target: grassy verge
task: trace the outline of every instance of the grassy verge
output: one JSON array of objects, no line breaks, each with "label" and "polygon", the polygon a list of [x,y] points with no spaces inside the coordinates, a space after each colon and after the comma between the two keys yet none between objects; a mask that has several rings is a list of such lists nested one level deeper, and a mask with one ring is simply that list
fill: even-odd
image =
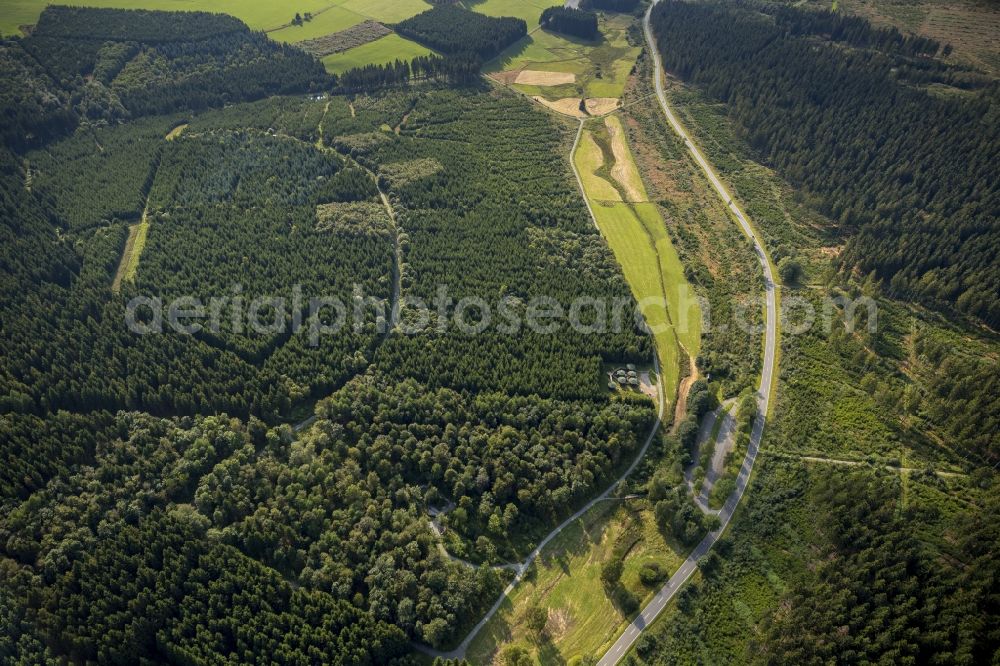
[{"label": "grassy verge", "polygon": [[662,387],[669,402],[673,401],[679,376],[679,352],[676,333],[671,322],[668,309],[662,305],[666,302],[657,253],[632,206],[619,202],[597,202],[592,203],[597,223],[612,250],[622,267],[625,276],[637,300],[642,306],[643,315],[654,336],[664,381]]},{"label": "grassy verge", "polygon": [[[667,544],[657,529],[651,512],[622,506],[620,502],[606,502],[597,506],[577,523],[568,528],[544,550],[525,579],[471,644],[467,657],[472,664],[488,664],[505,651],[522,649],[541,663],[563,663],[576,657],[600,654],[604,646],[618,635],[631,614],[623,605],[644,603],[652,593],[655,586],[644,585],[639,577],[643,568],[656,567],[665,572],[674,571],[683,560],[673,544]],[[601,574],[604,564],[618,558],[624,563],[619,584],[609,587],[602,582]],[[531,627],[529,616],[540,612],[545,614],[544,626],[541,631]]]},{"label": "grassy verge", "polygon": [[115,294],[120,291],[122,283],[134,281],[137,271],[140,257],[145,245],[149,228],[149,224],[146,213],[144,212],[142,221],[129,227],[129,232],[120,263],[112,283],[112,290]]}]

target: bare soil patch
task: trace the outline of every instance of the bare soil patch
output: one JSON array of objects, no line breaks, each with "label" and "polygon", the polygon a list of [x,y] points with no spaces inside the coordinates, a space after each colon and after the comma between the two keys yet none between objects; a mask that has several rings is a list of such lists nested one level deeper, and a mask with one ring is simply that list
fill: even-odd
[{"label": "bare soil patch", "polygon": [[559,113],[576,118],[584,118],[587,116],[580,109],[580,98],[565,98],[557,100],[549,100],[536,95],[533,99],[545,106]]},{"label": "bare soil patch", "polygon": [[552,86],[575,83],[576,77],[575,73],[563,72],[551,72],[535,70],[522,70],[515,79],[515,83],[522,85],[547,86]]},{"label": "bare soil patch", "polygon": [[586,98],[585,103],[587,112],[591,115],[596,116],[607,114],[617,109],[619,105],[619,98]]},{"label": "bare soil patch", "polygon": [[487,76],[505,85],[513,85],[523,70],[519,69],[508,70],[492,73]]},{"label": "bare soil patch", "polygon": [[571,614],[565,609],[560,609],[548,608],[548,616],[545,629],[548,636],[553,640],[557,640],[566,634],[573,624]]}]

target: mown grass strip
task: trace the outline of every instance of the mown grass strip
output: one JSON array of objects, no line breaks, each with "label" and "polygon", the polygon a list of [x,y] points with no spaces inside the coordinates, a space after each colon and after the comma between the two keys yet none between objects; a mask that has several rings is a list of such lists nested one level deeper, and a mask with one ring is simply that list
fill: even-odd
[{"label": "mown grass strip", "polygon": [[114,294],[120,292],[122,283],[134,281],[137,271],[140,257],[147,239],[149,224],[146,213],[144,211],[142,221],[129,227],[129,233],[120,263],[112,283],[112,290]]}]

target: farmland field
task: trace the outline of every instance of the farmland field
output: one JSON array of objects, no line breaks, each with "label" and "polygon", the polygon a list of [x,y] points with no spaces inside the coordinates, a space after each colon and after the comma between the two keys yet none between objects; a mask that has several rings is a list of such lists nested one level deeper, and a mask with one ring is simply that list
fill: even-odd
[{"label": "farmland field", "polygon": [[529,32],[539,27],[539,18],[543,10],[554,3],[543,0],[473,0],[465,3],[467,7],[475,11],[494,17],[511,16],[523,19],[527,22]]},{"label": "farmland field", "polygon": [[[431,6],[423,0],[305,0],[292,6],[255,0],[240,1],[228,0],[68,0],[57,4],[119,8],[135,8],[177,11],[202,11],[226,13],[240,19],[253,29],[269,31],[269,37],[277,41],[294,42],[320,37],[343,30],[369,19],[389,23],[397,22],[426,10]],[[392,61],[396,58],[408,59],[429,52],[405,40],[398,38],[389,42],[381,42],[379,48],[358,52],[345,60],[327,68],[333,72],[339,72],[354,66]],[[50,3],[46,0],[3,0],[0,4],[0,34],[17,34],[20,25],[35,23],[41,11]],[[289,25],[296,13],[312,13],[315,17],[299,26]]]},{"label": "farmland field", "polygon": [[[259,0],[67,0],[54,3],[43,0],[4,0],[0,5],[0,32],[7,34],[15,33],[21,24],[34,24],[42,10],[50,4],[130,9],[136,8],[169,11],[201,11],[227,13],[240,19],[253,29],[268,30],[289,23],[297,12],[308,12],[317,13],[325,8],[339,3],[325,0],[303,0],[292,7],[287,5]],[[359,16],[358,22],[364,18]]]},{"label": "farmland field", "polygon": [[301,25],[293,25],[267,33],[270,38],[278,41],[295,42],[321,37],[344,30],[360,23],[368,18],[338,6],[332,6]]}]

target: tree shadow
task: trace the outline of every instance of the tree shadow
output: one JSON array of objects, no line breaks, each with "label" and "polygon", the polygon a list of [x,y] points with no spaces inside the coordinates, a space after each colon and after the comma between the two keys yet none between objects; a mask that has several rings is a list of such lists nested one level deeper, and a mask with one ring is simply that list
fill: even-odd
[{"label": "tree shadow", "polygon": [[567,662],[566,660],[558,650],[551,638],[547,633],[543,633],[542,637],[537,642],[539,662],[547,666],[550,665],[564,666]]},{"label": "tree shadow", "polygon": [[613,585],[604,587],[607,597],[615,608],[623,617],[627,618],[631,617],[640,610],[640,601],[638,597],[627,589],[619,580]]}]

